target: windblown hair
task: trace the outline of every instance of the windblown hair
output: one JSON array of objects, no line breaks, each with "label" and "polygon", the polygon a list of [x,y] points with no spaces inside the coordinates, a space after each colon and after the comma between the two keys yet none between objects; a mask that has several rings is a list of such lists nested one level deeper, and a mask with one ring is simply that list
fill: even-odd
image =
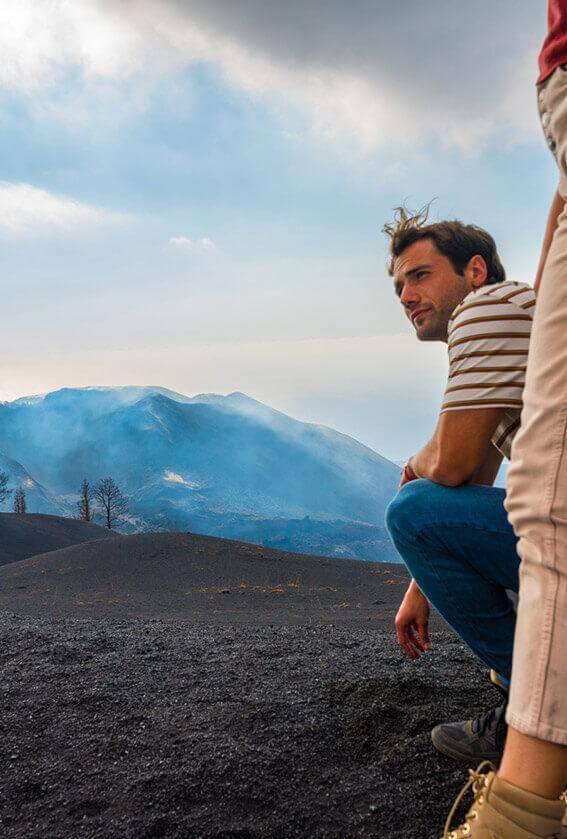
[{"label": "windblown hair", "polygon": [[455,271],[462,276],[466,266],[472,257],[479,254],[484,260],[488,269],[485,285],[505,282],[506,274],[497,252],[495,241],[487,231],[475,225],[466,225],[457,220],[428,223],[430,204],[413,214],[404,207],[396,208],[393,223],[384,225],[383,232],[390,237],[390,257],[388,265],[388,272],[392,276],[394,272],[394,262],[407,247],[420,240],[429,239],[433,241],[439,251],[449,259]]}]

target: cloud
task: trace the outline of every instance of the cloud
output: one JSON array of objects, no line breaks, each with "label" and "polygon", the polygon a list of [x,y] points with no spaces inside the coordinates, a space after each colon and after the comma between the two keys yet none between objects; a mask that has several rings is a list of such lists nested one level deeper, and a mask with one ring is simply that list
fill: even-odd
[{"label": "cloud", "polygon": [[[369,154],[382,147],[408,147],[432,139],[471,153],[491,141],[507,144],[523,140],[539,130],[533,96],[537,51],[545,26],[545,0],[477,1],[473,4],[436,0],[426,3],[401,4],[396,0],[359,0],[353,5],[340,0],[288,0],[284,3],[247,0],[125,0],[118,4],[112,0],[23,0],[0,11],[0,87],[28,95],[44,112],[88,120],[88,109],[101,98],[112,104],[122,101],[127,111],[144,108],[166,77],[177,76],[193,64],[206,62],[218,69],[225,83],[268,105],[282,121],[285,132],[296,133],[298,114],[303,116],[319,138],[334,143],[348,143]],[[69,81],[78,77],[91,96],[80,95]]]},{"label": "cloud", "polygon": [[[263,0],[219,1],[145,0],[146,12],[167,6],[177,15],[176,38],[179,45],[185,31],[199,30],[228,83],[248,91],[252,96],[273,97],[303,109],[320,136],[333,140],[352,140],[368,153],[383,145],[411,146],[433,138],[470,152],[497,135],[508,143],[539,131],[534,103],[535,59],[545,23],[545,1],[521,0],[512,4],[495,4],[489,0],[478,0],[473,4],[459,4],[449,0],[435,0],[426,4],[401,4],[392,0],[360,0],[354,5],[338,0],[316,0],[309,4],[296,0],[281,4],[266,4]],[[140,4],[129,3],[129,11]]]},{"label": "cloud", "polygon": [[103,210],[78,201],[70,197],[51,193],[45,190],[26,183],[13,183],[2,181],[0,185],[0,230],[12,234],[50,233],[55,232],[64,233],[79,229],[91,229],[124,222],[126,215]]},{"label": "cloud", "polygon": [[0,4],[0,93],[7,99],[16,97],[26,106],[35,118],[55,120],[73,129],[111,128],[119,122],[145,110],[161,81],[178,63],[178,58],[168,53],[166,40],[154,37],[149,29],[131,23],[128,17],[114,14],[110,8],[104,9],[91,0],[18,0],[17,4]]},{"label": "cloud", "polygon": [[186,236],[178,236],[169,238],[168,245],[176,249],[195,252],[211,252],[216,250],[216,244],[208,237],[202,237],[196,240],[194,240]]}]

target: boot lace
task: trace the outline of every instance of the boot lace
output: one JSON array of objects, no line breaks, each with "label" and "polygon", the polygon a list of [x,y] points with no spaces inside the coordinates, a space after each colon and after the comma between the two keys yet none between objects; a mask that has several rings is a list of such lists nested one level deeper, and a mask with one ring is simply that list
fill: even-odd
[{"label": "boot lace", "polygon": [[[469,779],[458,795],[449,814],[445,825],[443,839],[464,839],[471,834],[471,824],[478,816],[478,809],[484,804],[484,793],[486,788],[487,778],[487,773],[491,771],[496,771],[494,765],[489,761],[483,761],[475,770],[469,769]],[[474,798],[474,802],[467,814],[464,823],[455,830],[451,830],[451,823],[455,813],[464,796],[472,786]]]},{"label": "boot lace", "polygon": [[482,736],[487,732],[491,732],[498,728],[502,724],[503,712],[504,707],[502,704],[494,708],[493,708],[474,719],[471,727],[473,732]]}]

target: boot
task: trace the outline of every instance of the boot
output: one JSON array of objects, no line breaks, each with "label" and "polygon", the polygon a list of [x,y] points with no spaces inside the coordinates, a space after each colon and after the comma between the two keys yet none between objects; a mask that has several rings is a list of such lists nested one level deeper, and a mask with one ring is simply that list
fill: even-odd
[{"label": "boot", "polygon": [[[551,801],[523,790],[497,777],[494,767],[488,762],[484,762],[475,770],[469,770],[470,779],[457,798],[450,813],[446,823],[443,839],[567,839],[567,825],[563,822],[565,815],[565,802],[561,800]],[[451,821],[456,810],[465,794],[471,786],[473,791],[474,801],[466,816],[465,821],[455,829],[451,829]]]}]

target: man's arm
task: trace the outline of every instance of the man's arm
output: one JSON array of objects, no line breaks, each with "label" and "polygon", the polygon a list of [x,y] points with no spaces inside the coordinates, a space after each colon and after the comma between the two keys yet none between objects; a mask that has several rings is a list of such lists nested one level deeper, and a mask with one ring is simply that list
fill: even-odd
[{"label": "man's arm", "polygon": [[491,443],[484,463],[480,466],[471,479],[471,483],[479,485],[491,486],[493,485],[503,460],[503,454]]},{"label": "man's arm", "polygon": [[413,578],[395,617],[395,628],[398,643],[402,648],[409,659],[416,660],[424,652],[432,648],[429,636],[429,626],[430,606],[428,601]]},{"label": "man's arm", "polygon": [[534,289],[537,293],[540,285],[543,272],[551,244],[555,230],[558,224],[558,219],[565,206],[565,200],[557,190],[552,202],[543,241],[541,254],[534,285]]},{"label": "man's arm", "polygon": [[410,459],[410,465],[416,475],[446,486],[457,486],[467,482],[482,483],[492,483],[501,464],[491,440],[505,412],[505,408],[481,408],[472,410],[447,411],[441,414],[433,436],[426,446]]}]

